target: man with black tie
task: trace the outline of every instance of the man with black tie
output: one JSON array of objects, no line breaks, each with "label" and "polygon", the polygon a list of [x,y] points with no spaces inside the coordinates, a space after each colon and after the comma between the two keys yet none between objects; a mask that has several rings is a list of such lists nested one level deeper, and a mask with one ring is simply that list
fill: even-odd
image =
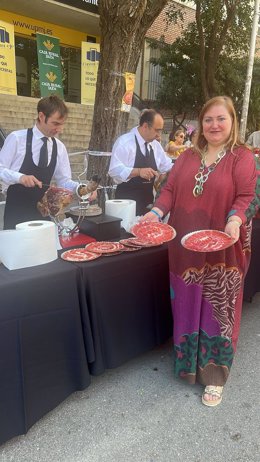
[{"label": "man with black tie", "polygon": [[139,126],[134,128],[128,133],[121,136],[117,139],[113,147],[109,170],[109,174],[117,185],[116,193],[115,195],[116,199],[131,199],[136,201],[136,215],[144,215],[147,211],[147,206],[153,203],[154,198],[153,193],[154,180],[158,175],[167,173],[172,167],[171,161],[164,151],[159,141],[160,141],[164,123],[162,115],[154,109],[147,109],[141,114]]},{"label": "man with black tie", "polygon": [[38,117],[33,128],[14,131],[8,135],[0,152],[0,180],[6,192],[6,203],[4,217],[4,229],[14,229],[17,223],[32,220],[43,219],[37,208],[37,203],[42,197],[51,181],[55,181],[58,186],[75,191],[79,183],[71,180],[71,170],[67,151],[65,145],[56,137],[62,132],[68,113],[68,108],[60,98],[54,95],[40,99],[37,106]]}]

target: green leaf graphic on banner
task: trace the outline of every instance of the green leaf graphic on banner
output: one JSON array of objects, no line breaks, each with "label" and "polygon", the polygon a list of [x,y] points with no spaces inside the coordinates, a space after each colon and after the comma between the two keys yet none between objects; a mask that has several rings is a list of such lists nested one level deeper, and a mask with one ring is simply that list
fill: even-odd
[{"label": "green leaf graphic on banner", "polygon": [[37,47],[39,70],[40,84],[40,88],[41,96],[43,97],[55,94],[63,98],[63,91],[60,50],[59,39],[50,36],[37,33]]}]

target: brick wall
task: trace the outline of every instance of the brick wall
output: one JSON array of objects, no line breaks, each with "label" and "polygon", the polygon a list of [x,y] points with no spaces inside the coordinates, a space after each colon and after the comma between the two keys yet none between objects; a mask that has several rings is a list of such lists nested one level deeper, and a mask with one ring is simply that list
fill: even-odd
[{"label": "brick wall", "polygon": [[195,10],[192,8],[184,5],[177,2],[174,2],[177,7],[182,10],[184,18],[183,23],[181,22],[173,25],[167,26],[166,21],[166,12],[168,7],[166,6],[159,16],[156,19],[148,31],[145,37],[150,38],[159,39],[163,34],[167,43],[172,43],[180,35],[190,22],[195,22]]}]

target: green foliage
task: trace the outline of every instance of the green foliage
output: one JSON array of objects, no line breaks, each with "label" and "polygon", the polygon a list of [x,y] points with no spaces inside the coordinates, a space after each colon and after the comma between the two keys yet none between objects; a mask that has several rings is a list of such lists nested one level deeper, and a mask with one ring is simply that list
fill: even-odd
[{"label": "green foliage", "polygon": [[251,89],[249,106],[247,122],[247,136],[254,131],[260,130],[260,59],[256,59],[254,65],[254,69]]},{"label": "green foliage", "polygon": [[[203,0],[195,2],[197,10],[196,21],[189,24],[185,31],[173,44],[169,45],[162,40],[158,42],[152,41],[150,46],[161,49],[161,57],[152,61],[154,65],[159,64],[161,68],[162,82],[157,98],[159,105],[172,110],[173,114],[183,113],[196,114],[204,103],[207,98],[219,94],[226,94],[233,98],[238,107],[243,95],[252,23],[253,7],[252,2],[248,1],[224,0]],[[172,28],[176,22],[176,9],[170,1],[168,13],[168,19],[173,21]]]}]

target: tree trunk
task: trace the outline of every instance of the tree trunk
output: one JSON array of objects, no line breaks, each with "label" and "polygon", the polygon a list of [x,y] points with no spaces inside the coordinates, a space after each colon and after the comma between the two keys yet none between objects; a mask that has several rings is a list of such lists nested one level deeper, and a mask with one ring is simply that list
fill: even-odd
[{"label": "tree trunk", "polygon": [[[129,113],[121,112],[121,106],[122,98],[125,92],[125,72],[135,73],[143,46],[146,32],[169,0],[99,0],[101,39],[100,49],[101,55],[97,79],[95,103],[91,136],[89,146],[90,151],[110,152],[116,138],[127,131]],[[110,157],[89,156],[87,177],[89,178],[97,172],[101,178],[101,184],[108,187],[112,182],[107,175]]]},{"label": "tree trunk", "polygon": [[101,37],[101,56],[98,73],[96,91],[93,122],[89,150],[110,151],[115,140],[119,135],[126,131],[129,115],[128,113],[121,112],[121,103],[125,88],[124,72],[130,72],[135,73],[140,56],[144,41],[145,35],[148,29],[167,3],[168,0],[139,0],[138,2],[133,0],[100,0],[99,4]]},{"label": "tree trunk", "polygon": [[205,47],[206,49],[205,43],[203,27],[201,19],[201,2],[197,0],[196,5],[196,15],[195,15],[198,33],[199,37],[200,55],[200,67],[201,85],[203,97],[204,101],[208,101],[206,100],[209,99],[207,83],[206,72],[206,66]]},{"label": "tree trunk", "polygon": [[217,93],[215,76],[217,63],[225,42],[226,36],[229,29],[236,14],[238,5],[240,0],[236,0],[230,5],[226,4],[226,17],[224,21],[221,21],[220,15],[216,17],[212,27],[212,36],[211,38],[212,46],[209,50],[208,54],[207,71],[207,79],[208,93],[210,97],[216,96]]},{"label": "tree trunk", "polygon": [[217,90],[215,76],[217,63],[225,42],[227,33],[231,24],[235,17],[240,0],[234,0],[231,2],[225,1],[226,9],[226,15],[223,21],[223,14],[220,8],[224,6],[221,1],[215,1],[213,9],[215,8],[215,15],[211,23],[212,28],[207,53],[206,50],[207,47],[205,42],[202,18],[203,11],[202,10],[202,1],[198,0],[196,2],[196,21],[199,38],[200,50],[200,65],[201,85],[203,97],[205,102],[210,98],[217,94]]}]

